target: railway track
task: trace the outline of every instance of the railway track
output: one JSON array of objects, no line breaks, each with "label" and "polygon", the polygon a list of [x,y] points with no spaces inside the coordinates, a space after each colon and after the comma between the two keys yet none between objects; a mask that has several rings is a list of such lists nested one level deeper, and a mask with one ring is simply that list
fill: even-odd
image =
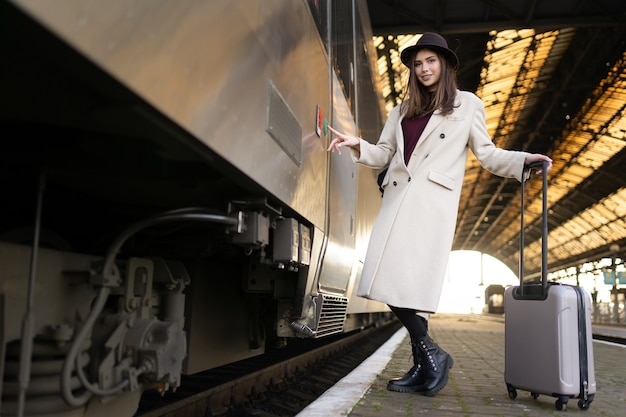
[{"label": "railway track", "polygon": [[[202,373],[184,377],[181,386],[177,392],[162,397],[154,392],[145,392],[136,417],[197,417],[214,416],[237,417],[283,417],[295,415],[360,364],[385,342],[400,326],[399,322],[393,321],[383,326],[368,329],[345,336],[314,340],[302,340],[294,346]],[[594,339],[610,341],[614,343],[625,344],[625,338],[594,334]],[[480,316],[484,320],[504,321],[502,317],[490,317]]]},{"label": "railway track", "polygon": [[332,340],[303,340],[295,349],[288,349],[195,375],[185,377],[177,392],[163,397],[152,391],[144,393],[136,417],[166,417],[219,416],[234,417],[261,416],[266,417],[295,415],[356,367],[386,341],[401,325],[394,321],[382,326],[368,329]]}]

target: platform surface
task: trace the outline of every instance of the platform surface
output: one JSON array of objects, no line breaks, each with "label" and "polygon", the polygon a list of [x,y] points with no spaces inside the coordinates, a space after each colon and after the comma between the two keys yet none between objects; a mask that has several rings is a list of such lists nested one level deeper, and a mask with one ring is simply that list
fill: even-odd
[{"label": "platform surface", "polygon": [[430,334],[441,346],[453,356],[455,362],[450,374],[448,385],[434,397],[428,397],[415,393],[400,393],[388,391],[386,385],[389,379],[404,375],[412,365],[410,344],[406,331],[401,329],[373,355],[300,413],[297,417],[334,417],[447,416],[481,417],[486,416],[516,417],[555,416],[596,416],[621,417],[626,416],[626,346],[594,340],[594,354],[597,388],[594,400],[587,411],[578,408],[578,399],[570,399],[564,412],[555,409],[555,397],[541,395],[535,400],[527,391],[518,390],[517,399],[510,399],[504,381],[504,318],[476,315],[459,315],[437,314],[430,319]]}]

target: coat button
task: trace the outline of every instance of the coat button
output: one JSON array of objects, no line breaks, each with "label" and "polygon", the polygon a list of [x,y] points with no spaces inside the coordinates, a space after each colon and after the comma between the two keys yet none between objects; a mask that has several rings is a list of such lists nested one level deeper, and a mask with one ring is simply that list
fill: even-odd
[{"label": "coat button", "polygon": [[411,177],[408,177],[408,182],[412,181],[411,180]]},{"label": "coat button", "polygon": [[397,182],[395,181],[393,181],[393,185],[396,186],[397,186]]},{"label": "coat button", "polygon": [[445,134],[443,133],[441,133],[440,136],[441,139],[444,139],[445,138]]}]

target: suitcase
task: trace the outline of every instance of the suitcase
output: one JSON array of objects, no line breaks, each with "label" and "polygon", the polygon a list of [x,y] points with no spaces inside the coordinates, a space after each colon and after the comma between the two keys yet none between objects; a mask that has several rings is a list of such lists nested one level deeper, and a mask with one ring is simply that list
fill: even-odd
[{"label": "suitcase", "polygon": [[516,399],[518,389],[529,391],[535,400],[541,394],[557,397],[555,406],[557,410],[565,410],[569,398],[579,398],[578,407],[584,410],[589,408],[596,391],[591,324],[591,298],[588,292],[580,287],[547,282],[547,176],[545,164],[537,163],[525,167],[529,171],[543,165],[542,269],[540,282],[523,282],[524,218],[524,194],[525,174],[522,180],[522,202],[519,269],[520,285],[508,287],[505,291],[505,381],[510,399]]}]

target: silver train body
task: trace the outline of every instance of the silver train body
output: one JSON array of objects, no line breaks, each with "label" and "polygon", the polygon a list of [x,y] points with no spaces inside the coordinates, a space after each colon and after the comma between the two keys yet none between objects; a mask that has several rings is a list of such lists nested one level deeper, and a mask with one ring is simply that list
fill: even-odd
[{"label": "silver train body", "polygon": [[387,306],[355,296],[371,226],[381,203],[374,170],[354,165],[348,153],[328,154],[328,124],[351,134],[377,138],[384,119],[365,1],[262,0],[104,1],[62,0],[12,0],[1,4],[0,31],[3,46],[0,168],[3,199],[0,210],[0,359],[1,415],[66,416],[134,415],[142,391],[154,388],[165,394],[178,387],[183,376],[258,355],[283,344],[351,331],[389,319]]}]

